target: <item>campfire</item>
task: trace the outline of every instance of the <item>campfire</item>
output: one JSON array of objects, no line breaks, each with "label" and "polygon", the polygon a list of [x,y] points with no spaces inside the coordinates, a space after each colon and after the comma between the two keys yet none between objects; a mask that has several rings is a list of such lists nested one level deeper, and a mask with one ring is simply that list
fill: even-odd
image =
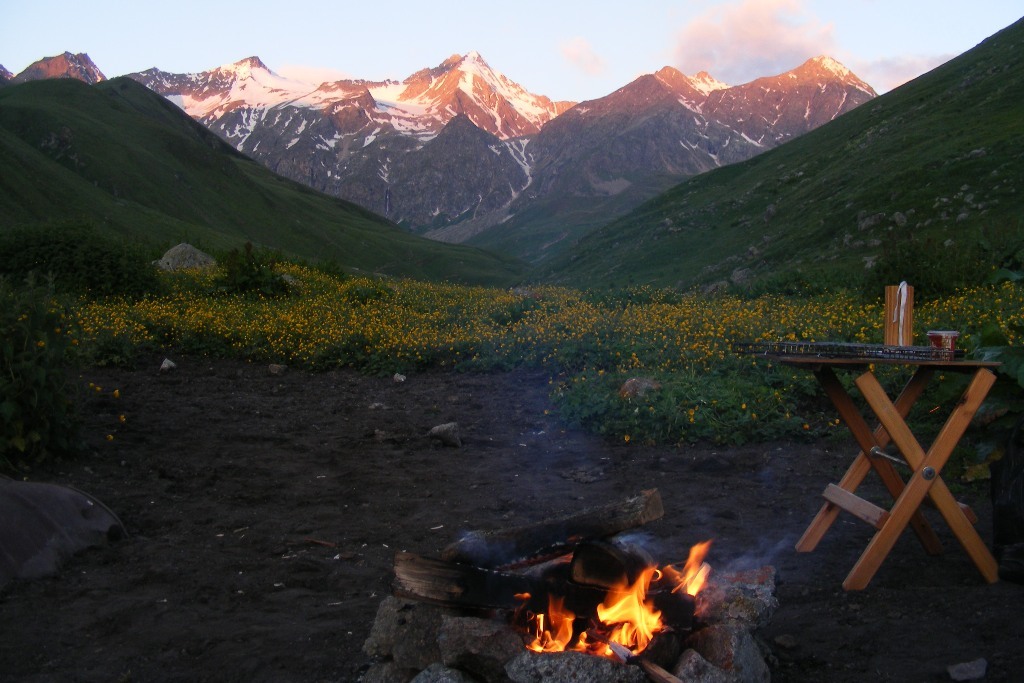
[{"label": "campfire", "polygon": [[[644,551],[610,542],[589,540],[579,543],[568,563],[568,584],[549,590],[546,611],[537,612],[530,608],[534,601],[529,592],[516,595],[523,603],[513,621],[534,638],[525,647],[537,652],[579,651],[619,660],[640,654],[658,634],[670,630],[689,630],[692,622],[694,598],[703,586],[711,569],[704,559],[712,542],[706,541],[693,546],[685,563],[681,568],[671,565],[656,567]],[[565,603],[567,595],[574,596],[584,610],[579,614]],[[603,595],[601,602],[592,608],[592,600]],[[596,590],[586,591],[580,586]]]},{"label": "campfire", "polygon": [[[403,551],[395,556],[395,598],[430,604],[510,629],[515,634],[516,648],[525,655],[548,656],[557,653],[580,653],[590,659],[637,664],[650,680],[670,682],[680,680],[661,667],[676,665],[687,642],[701,639],[701,593],[711,578],[711,568],[705,560],[712,543],[706,539],[680,551],[688,556],[676,562],[658,563],[642,545],[623,533],[664,515],[659,492],[651,489],[625,501],[538,524],[502,530],[470,533],[444,549],[437,559]],[[717,587],[719,605],[723,605],[722,586]],[[735,639],[731,630],[721,636]]]}]

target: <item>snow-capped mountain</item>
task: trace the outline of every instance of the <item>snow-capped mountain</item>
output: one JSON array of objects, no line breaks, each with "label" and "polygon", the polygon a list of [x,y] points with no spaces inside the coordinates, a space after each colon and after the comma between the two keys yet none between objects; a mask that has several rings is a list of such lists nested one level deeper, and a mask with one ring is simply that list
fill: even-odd
[{"label": "snow-capped mountain", "polygon": [[703,72],[690,77],[671,67],[643,76],[603,98],[576,104],[536,95],[492,69],[478,52],[451,56],[436,67],[421,70],[401,81],[344,80],[315,84],[281,78],[255,56],[198,74],[171,74],[155,69],[128,75],[164,95],[237,148],[281,174],[381,213],[417,232],[450,241],[487,240],[486,233],[520,225],[517,216],[542,214],[549,222],[560,206],[610,201],[608,219],[688,176],[750,157],[828,121],[876,95],[870,87],[833,59],[818,56],[790,72],[733,87]]},{"label": "snow-capped mountain", "polygon": [[[378,212],[414,231],[447,241],[473,241],[535,260],[569,242],[598,221],[608,221],[689,176],[751,157],[820,125],[876,96],[872,89],[835,60],[817,56],[791,71],[737,86],[726,85],[704,71],[690,77],[671,67],[643,76],[604,97],[582,103],[558,102],[533,93],[491,68],[478,52],[451,56],[436,67],[423,69],[402,80],[371,81],[355,79],[309,83],[281,77],[255,56],[199,73],[173,74],[155,68],[127,75],[172,101],[232,145],[282,175]],[[86,55],[66,54],[38,61],[11,81],[70,76],[94,83],[105,78]],[[509,233],[542,232],[557,223],[559,234],[525,239]]]},{"label": "snow-capped mountain", "polygon": [[340,80],[316,85],[283,78],[273,72],[256,56],[198,74],[168,74],[155,68],[129,76],[174,101],[193,117],[210,124],[239,109],[258,110],[290,108],[330,112],[333,117],[345,109],[360,109],[367,123],[424,140],[432,138],[455,116],[466,115],[475,126],[504,139],[537,133],[545,123],[570,107],[570,102],[554,103],[546,97],[532,94],[491,68],[476,51],[463,56],[453,55],[436,68],[424,69],[401,81]]},{"label": "snow-capped mountain", "polygon": [[34,80],[53,78],[73,78],[91,84],[107,79],[86,53],[75,54],[65,52],[60,55],[40,59],[32,64],[16,76],[8,78],[13,83],[19,83]]}]

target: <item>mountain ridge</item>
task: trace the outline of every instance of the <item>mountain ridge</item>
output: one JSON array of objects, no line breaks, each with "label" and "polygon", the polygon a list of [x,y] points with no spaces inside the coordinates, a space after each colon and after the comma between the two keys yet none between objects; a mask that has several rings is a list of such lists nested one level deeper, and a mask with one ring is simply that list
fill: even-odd
[{"label": "mountain ridge", "polygon": [[984,281],[999,267],[1019,271],[1024,264],[1024,199],[1024,50],[1024,18],[956,58],[836,120],[751,159],[690,178],[625,215],[598,228],[535,273],[540,279],[582,286],[647,285],[716,290],[814,292],[826,287],[858,288],[877,294],[883,285],[907,280],[925,297]]},{"label": "mountain ridge", "polygon": [[[731,87],[702,72],[690,77],[669,66],[640,77],[603,97],[579,103],[558,102],[533,94],[490,67],[478,52],[468,52],[416,72],[402,80],[373,81],[349,79],[312,84],[279,77],[256,56],[194,74],[169,74],[155,68],[127,75],[169,99],[237,149],[283,175],[325,193],[354,202],[415,232],[442,241],[467,242],[536,263],[551,257],[588,232],[691,175],[751,157],[803,133],[875,97],[874,90],[833,59],[816,56],[790,72]],[[456,155],[464,163],[453,166],[451,144],[429,145],[459,116],[491,136],[454,135],[468,146]]]},{"label": "mountain ridge", "polygon": [[481,284],[508,284],[518,279],[522,264],[468,246],[440,244],[412,234],[355,204],[321,194],[272,172],[240,152],[164,98],[131,79],[121,77],[90,85],[71,79],[45,79],[0,88],[0,165],[9,170],[0,186],[0,230],[7,226],[85,222],[107,235],[142,242],[162,250],[184,240],[207,249],[228,251],[247,242],[315,262],[326,260],[347,271]]}]

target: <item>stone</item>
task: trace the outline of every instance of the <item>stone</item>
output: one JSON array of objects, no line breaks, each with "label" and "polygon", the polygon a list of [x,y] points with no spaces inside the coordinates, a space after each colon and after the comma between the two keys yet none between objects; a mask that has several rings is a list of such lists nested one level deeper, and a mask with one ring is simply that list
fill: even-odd
[{"label": "stone", "polygon": [[678,678],[689,683],[735,683],[739,680],[736,674],[730,673],[713,665],[694,650],[690,649],[685,651],[678,661],[671,673]]},{"label": "stone", "polygon": [[713,574],[697,596],[695,610],[697,616],[706,623],[711,624],[733,621],[743,622],[751,629],[763,628],[769,623],[778,603],[775,593],[775,568],[769,565],[753,570]]},{"label": "stone", "polygon": [[973,661],[951,665],[946,668],[951,679],[955,681],[969,681],[982,679],[986,676],[987,670],[987,662],[985,658],[981,658]]},{"label": "stone", "polygon": [[442,620],[438,641],[443,664],[466,671],[487,681],[505,680],[505,664],[524,650],[523,640],[516,632],[503,622],[493,619],[445,616]]},{"label": "stone", "polygon": [[748,268],[737,268],[730,274],[729,281],[735,285],[742,285],[751,281],[754,274],[752,270]]},{"label": "stone", "polygon": [[413,678],[411,683],[476,683],[477,679],[457,669],[447,667],[440,663],[436,663],[429,666]]},{"label": "stone", "polygon": [[626,380],[620,388],[619,392],[619,396],[624,399],[629,399],[643,396],[650,391],[655,391],[661,389],[661,385],[658,381],[648,378],[634,377]]},{"label": "stone", "polygon": [[361,683],[408,683],[414,679],[418,672],[414,669],[402,668],[389,661],[372,664],[360,679]]},{"label": "stone", "polygon": [[459,433],[458,422],[450,422],[433,427],[428,433],[429,437],[439,440],[443,445],[455,447],[461,447],[462,443]]},{"label": "stone", "polygon": [[177,364],[169,359],[165,358],[161,364],[159,371],[162,374],[170,372],[177,368]]},{"label": "stone", "polygon": [[363,646],[364,652],[370,656],[389,657],[398,667],[420,670],[442,659],[437,642],[437,635],[445,609],[440,607],[416,602],[404,601],[389,595],[381,602],[369,635]]},{"label": "stone", "polygon": [[743,683],[768,683],[770,679],[770,672],[759,647],[751,634],[744,626],[731,622],[711,625],[697,631],[686,640],[685,645],[698,653],[713,665],[737,676],[737,680]]},{"label": "stone", "polygon": [[186,243],[182,243],[170,248],[159,260],[154,262],[155,266],[165,271],[172,271],[201,268],[209,268],[216,265],[215,259],[198,249]]},{"label": "stone", "polygon": [[773,642],[779,647],[786,650],[793,650],[797,648],[799,644],[795,636],[788,634],[780,634],[773,639]]},{"label": "stone", "polygon": [[523,651],[507,664],[506,669],[509,679],[515,683],[567,683],[571,682],[588,683],[594,681],[605,683],[646,683],[647,677],[639,667],[622,664],[605,658],[578,652],[537,653],[530,651]]}]

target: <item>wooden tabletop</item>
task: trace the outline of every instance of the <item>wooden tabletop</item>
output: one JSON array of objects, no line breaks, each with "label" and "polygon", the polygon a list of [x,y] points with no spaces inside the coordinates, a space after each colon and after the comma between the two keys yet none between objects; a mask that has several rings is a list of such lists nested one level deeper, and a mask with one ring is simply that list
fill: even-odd
[{"label": "wooden tabletop", "polygon": [[924,366],[953,371],[968,371],[980,368],[994,368],[1000,366],[1001,362],[966,359],[924,359],[890,358],[883,357],[871,358],[836,357],[818,356],[806,354],[766,354],[762,356],[784,364],[796,366],[823,366],[840,367],[844,366],[889,365]]}]

